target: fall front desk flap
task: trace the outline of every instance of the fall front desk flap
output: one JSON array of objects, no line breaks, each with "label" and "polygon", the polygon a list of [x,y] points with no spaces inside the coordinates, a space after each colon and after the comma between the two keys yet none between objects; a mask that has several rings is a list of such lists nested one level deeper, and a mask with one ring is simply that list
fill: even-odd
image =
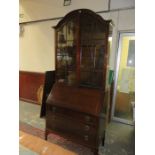
[{"label": "fall front desk flap", "polygon": [[90,114],[95,116],[99,116],[103,101],[104,92],[100,90],[86,88],[74,87],[66,85],[65,84],[56,82],[53,87],[49,96],[48,95],[47,104],[51,104],[57,106],[67,108],[73,110]]}]

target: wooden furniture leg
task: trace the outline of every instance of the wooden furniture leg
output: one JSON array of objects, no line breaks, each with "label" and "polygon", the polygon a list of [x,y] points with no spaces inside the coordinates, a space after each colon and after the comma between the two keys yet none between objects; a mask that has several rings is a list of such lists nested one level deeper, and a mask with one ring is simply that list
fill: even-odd
[{"label": "wooden furniture leg", "polygon": [[48,140],[48,132],[49,131],[45,130],[45,140]]},{"label": "wooden furniture leg", "polygon": [[106,145],[105,144],[105,131],[104,133],[104,137],[102,139],[102,146]]}]

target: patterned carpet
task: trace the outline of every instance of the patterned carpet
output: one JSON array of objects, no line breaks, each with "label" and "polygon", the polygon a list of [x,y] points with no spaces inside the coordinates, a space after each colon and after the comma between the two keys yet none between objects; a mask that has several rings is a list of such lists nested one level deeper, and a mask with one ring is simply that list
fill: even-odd
[{"label": "patterned carpet", "polygon": [[[100,147],[99,150],[99,155],[134,155],[134,127],[132,126],[122,124],[114,122],[113,122],[111,123],[110,123],[107,129],[106,136],[105,147]],[[40,106],[20,101],[20,130],[26,132],[44,139],[45,124],[45,120],[41,118],[39,118],[40,112]],[[48,137],[48,141],[59,145],[80,155],[93,155],[93,153],[89,149],[85,147],[71,142],[57,135],[51,134]]]}]

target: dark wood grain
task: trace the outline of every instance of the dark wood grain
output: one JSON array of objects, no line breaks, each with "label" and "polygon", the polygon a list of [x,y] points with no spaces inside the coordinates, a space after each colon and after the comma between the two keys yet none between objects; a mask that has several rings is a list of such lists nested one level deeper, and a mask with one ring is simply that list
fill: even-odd
[{"label": "dark wood grain", "polygon": [[20,100],[22,100],[33,103],[38,104],[40,103],[41,95],[40,97],[44,82],[44,73],[33,72],[25,71],[19,71],[19,94]]},{"label": "dark wood grain", "polygon": [[78,122],[85,123],[86,125],[90,125],[96,127],[97,127],[98,123],[98,117],[95,117],[92,115],[80,112],[80,114],[78,111],[67,109],[66,111],[66,108],[58,107],[58,105],[56,106],[52,106],[54,105],[47,104],[48,114],[58,115],[62,115],[60,116],[65,117],[69,119],[78,120]]},{"label": "dark wood grain", "polygon": [[108,70],[107,70],[109,55],[107,47],[108,43],[109,27],[109,21],[104,20],[103,18],[92,11],[87,9],[78,9],[80,10],[75,10],[69,13],[54,27],[56,36],[55,49],[56,74],[55,78],[55,82],[47,99],[46,104],[46,130],[45,139],[47,139],[48,134],[51,132],[58,134],[76,143],[89,147],[95,155],[98,155],[98,147],[100,143],[104,144],[106,124],[108,119],[108,115],[110,98],[107,82],[106,83]]},{"label": "dark wood grain", "polygon": [[98,116],[100,112],[101,108],[101,101],[102,95],[101,91],[94,89],[82,88],[78,88],[70,86],[64,85],[66,84],[55,83],[53,87],[50,95],[48,96],[47,103],[64,107],[74,110],[83,112],[96,116]]}]

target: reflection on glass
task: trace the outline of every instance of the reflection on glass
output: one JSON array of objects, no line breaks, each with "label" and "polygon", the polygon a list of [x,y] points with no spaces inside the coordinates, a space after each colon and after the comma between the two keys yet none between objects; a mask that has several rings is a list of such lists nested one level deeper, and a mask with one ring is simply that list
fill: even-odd
[{"label": "reflection on glass", "polygon": [[84,18],[81,18],[81,41],[81,45],[80,64],[80,85],[83,86],[89,87],[98,88],[102,87],[103,71],[104,60],[105,42],[106,42],[105,37],[105,31],[101,25],[99,23],[93,22],[92,17],[86,17],[88,18],[82,17]]},{"label": "reflection on glass", "polygon": [[116,96],[115,111],[114,116],[120,118],[133,121],[133,110],[132,103],[134,103],[135,99],[135,40],[134,35],[123,35],[121,39],[121,57],[120,61],[118,77],[117,82],[117,91]]},{"label": "reflection on glass", "polygon": [[56,55],[57,65],[57,71],[56,75],[59,82],[65,82],[69,84],[70,85],[74,84],[76,81],[75,76],[76,54],[76,48],[75,43],[76,39],[75,30],[75,26],[76,22],[75,21],[71,21],[67,23],[57,31],[57,37],[58,35],[57,42],[57,51]]},{"label": "reflection on glass", "polygon": [[128,52],[127,65],[129,67],[134,67],[135,65],[135,40],[129,40],[129,48]]}]

